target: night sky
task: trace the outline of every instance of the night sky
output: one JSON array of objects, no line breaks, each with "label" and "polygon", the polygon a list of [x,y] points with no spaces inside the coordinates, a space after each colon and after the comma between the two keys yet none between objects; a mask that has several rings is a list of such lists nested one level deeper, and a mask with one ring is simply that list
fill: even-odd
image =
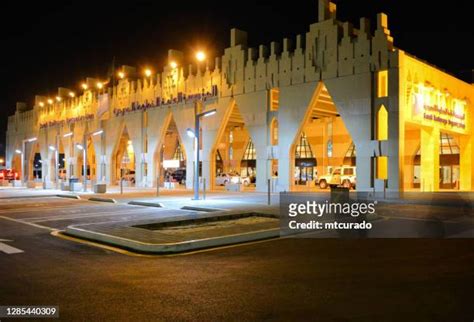
[{"label": "night sky", "polygon": [[[205,48],[214,55],[221,55],[229,43],[229,31],[233,26],[249,32],[249,46],[253,47],[305,33],[309,25],[317,20],[317,0],[279,2],[275,1],[193,1],[191,5],[183,1],[156,1],[105,2],[64,1],[59,3],[42,1],[33,2],[15,1],[2,4],[0,16],[2,52],[3,57],[1,66],[2,80],[0,100],[1,117],[0,124],[0,144],[4,144],[7,116],[14,113],[16,101],[25,101],[31,107],[35,94],[55,95],[59,86],[77,90],[80,83],[86,76],[104,78],[115,55],[117,66],[124,64],[140,67],[149,66],[156,71],[161,69],[165,63],[168,48],[182,50],[190,61],[195,48]],[[473,15],[470,1],[454,1],[441,4],[436,1],[336,0],[338,7],[338,20],[351,22],[358,28],[359,17],[369,17],[375,27],[377,12],[386,12],[389,17],[389,26],[396,46],[451,73],[458,75],[473,68]],[[0,155],[4,154],[4,147],[0,145]]]}]

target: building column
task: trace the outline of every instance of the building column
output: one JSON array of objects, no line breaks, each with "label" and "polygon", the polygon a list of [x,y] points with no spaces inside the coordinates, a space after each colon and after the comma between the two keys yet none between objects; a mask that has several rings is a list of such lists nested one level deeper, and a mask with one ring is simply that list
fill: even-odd
[{"label": "building column", "polygon": [[[215,156],[211,152],[217,138],[217,131],[210,129],[207,127],[202,126],[202,150],[200,156],[200,160],[202,163],[202,172],[201,178],[206,180],[206,190],[212,189],[214,185],[213,179],[215,175],[214,170],[215,172],[215,166],[212,162],[216,161],[211,159]],[[194,149],[193,152],[193,160],[194,158]],[[202,183],[201,181],[200,186],[201,188]],[[194,170],[192,172],[194,175]]]},{"label": "building column", "polygon": [[474,157],[474,148],[473,139],[471,135],[461,135],[459,140],[460,150],[460,191],[470,191],[474,188],[473,186],[472,177],[473,173],[472,169],[474,162],[473,155]]},{"label": "building column", "polygon": [[256,151],[256,191],[263,192],[267,192],[267,181],[271,176],[268,159],[268,154],[267,150],[269,145],[268,144],[268,125],[260,125],[256,126],[249,126],[248,129],[250,135]]},{"label": "building column", "polygon": [[291,166],[291,162],[294,162],[293,158],[290,158],[290,146],[286,145],[282,143],[282,136],[279,137],[279,147],[278,166],[277,192],[287,191],[291,191],[291,182],[293,179],[294,174],[290,172],[292,172],[293,167]]},{"label": "building column", "polygon": [[440,133],[439,128],[421,128],[420,139],[421,167],[421,180],[420,187],[422,192],[429,191],[439,191],[439,163]]},{"label": "building column", "polygon": [[364,141],[363,139],[353,138],[356,150],[356,169],[357,173],[356,178],[356,187],[357,191],[361,192],[365,191],[366,192],[375,190],[376,191],[383,191],[383,187],[384,183],[382,180],[374,180],[374,187],[371,186],[372,166],[372,158],[376,149],[373,144],[370,140]]},{"label": "building column", "polygon": [[[132,130],[128,128],[128,133],[133,149],[134,155],[135,161],[134,159],[135,181],[135,187],[141,187],[143,186],[142,181],[142,163],[141,165],[142,160],[141,156],[142,152],[142,138],[140,132],[132,132]],[[127,149],[125,146],[125,153],[127,153]]]}]

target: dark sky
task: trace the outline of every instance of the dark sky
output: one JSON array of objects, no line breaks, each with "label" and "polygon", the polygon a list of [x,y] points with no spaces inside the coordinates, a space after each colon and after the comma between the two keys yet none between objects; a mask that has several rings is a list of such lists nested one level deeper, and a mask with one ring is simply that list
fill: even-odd
[{"label": "dark sky", "polygon": [[[58,86],[77,89],[80,82],[87,76],[104,77],[114,55],[118,64],[126,64],[138,67],[148,65],[159,71],[166,60],[167,50],[171,48],[182,50],[188,55],[192,54],[193,48],[204,47],[220,56],[229,43],[229,30],[234,26],[249,32],[249,45],[253,47],[306,32],[309,25],[317,20],[317,0],[280,2],[276,1],[192,1],[190,5],[183,1],[129,1],[128,5],[120,2],[48,1],[25,2],[16,0],[2,5],[0,16],[0,36],[2,49],[0,109],[2,117],[0,121],[0,144],[4,142],[7,116],[13,114],[16,101],[25,101],[31,106],[35,94],[55,95]],[[338,20],[351,22],[358,26],[359,17],[369,17],[375,26],[377,12],[386,12],[389,16],[389,24],[396,46],[446,70],[456,74],[473,68],[473,15],[469,1],[454,1],[441,4],[437,1],[373,0],[336,0],[338,7]]]}]

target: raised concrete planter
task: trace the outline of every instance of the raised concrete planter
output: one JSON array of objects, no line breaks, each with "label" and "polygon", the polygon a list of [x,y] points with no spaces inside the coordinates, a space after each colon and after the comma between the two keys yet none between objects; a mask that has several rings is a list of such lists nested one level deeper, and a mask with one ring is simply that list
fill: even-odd
[{"label": "raised concrete planter", "polygon": [[79,191],[81,191],[83,188],[83,184],[78,182],[75,182],[70,184],[70,191],[74,192]]},{"label": "raised concrete planter", "polygon": [[89,201],[104,202],[112,203],[116,203],[116,200],[112,198],[106,198],[96,197],[92,197],[88,199]]},{"label": "raised concrete planter", "polygon": [[0,186],[10,186],[10,183],[8,181],[4,180],[3,180],[1,181],[0,182]]},{"label": "raised concrete planter", "polygon": [[32,181],[28,181],[26,185],[27,188],[36,188],[36,182]]},{"label": "raised concrete planter", "polygon": [[76,195],[75,195],[59,194],[55,196],[62,198],[77,199],[77,200],[81,199],[80,196]]},{"label": "raised concrete planter", "polygon": [[61,190],[64,191],[69,191],[70,189],[69,184],[66,182],[61,182],[60,187]]},{"label": "raised concrete planter", "polygon": [[228,183],[225,185],[225,189],[228,191],[235,191],[237,192],[242,191],[242,184],[236,183]]},{"label": "raised concrete planter", "polygon": [[46,189],[55,189],[56,187],[56,183],[51,181],[47,181],[43,183],[43,187]]},{"label": "raised concrete planter", "polygon": [[[200,249],[246,242],[271,238],[276,238],[280,236],[280,225],[277,217],[269,218],[268,224],[248,224],[237,227],[233,225],[226,225],[208,230],[206,235],[190,232],[191,227],[185,226],[180,233],[180,223],[186,225],[186,221],[192,221],[188,224],[193,225],[201,223],[220,223],[214,219],[219,215],[203,214],[193,216],[175,217],[130,221],[74,225],[66,227],[66,234],[72,236],[109,244],[139,252],[161,254],[185,252]],[[151,230],[143,229],[143,224],[161,224],[165,227],[173,227],[174,232],[171,238],[168,232],[161,233],[160,230]],[[221,212],[220,217],[226,217]]]},{"label": "raised concrete planter", "polygon": [[159,208],[164,207],[162,203],[149,202],[139,201],[131,201],[127,204],[132,205],[142,206],[153,207],[157,207]]},{"label": "raised concrete planter", "polygon": [[184,206],[180,208],[183,210],[195,211],[206,212],[210,212],[223,211],[223,209],[213,208],[204,207],[194,206]]},{"label": "raised concrete planter", "polygon": [[106,193],[106,189],[107,185],[105,184],[99,183],[101,184],[94,184],[93,187],[93,192],[96,193]]}]

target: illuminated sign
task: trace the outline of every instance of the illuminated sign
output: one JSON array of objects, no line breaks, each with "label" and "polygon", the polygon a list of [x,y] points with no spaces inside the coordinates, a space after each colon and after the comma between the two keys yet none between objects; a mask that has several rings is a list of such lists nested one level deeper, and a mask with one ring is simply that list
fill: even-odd
[{"label": "illuminated sign", "polygon": [[180,160],[176,160],[178,159],[174,160],[163,160],[163,168],[167,169],[168,168],[179,168],[180,166]]},{"label": "illuminated sign", "polygon": [[[452,102],[453,108],[449,108],[435,104],[431,104],[425,101],[424,94],[415,94],[414,97],[413,112],[413,116],[416,118],[422,115],[423,120],[432,121],[443,125],[465,130],[466,128],[466,119],[465,106],[459,101],[455,100]],[[443,99],[447,99],[444,96]]]},{"label": "illuminated sign", "polygon": [[70,118],[65,119],[67,120],[55,120],[43,123],[40,124],[40,129],[41,129],[54,126],[63,126],[65,123],[70,124],[77,122],[84,121],[88,121],[94,119],[94,115],[92,114],[88,114],[86,115]]},{"label": "illuminated sign", "polygon": [[166,100],[160,97],[156,98],[155,102],[151,103],[147,101],[143,104],[139,104],[135,102],[132,103],[130,107],[122,109],[114,108],[113,112],[115,116],[119,116],[127,114],[133,112],[163,106],[167,106],[175,104],[186,103],[192,102],[198,100],[206,101],[206,100],[214,98],[218,96],[218,88],[216,84],[211,87],[211,92],[204,93],[188,94],[178,92],[176,97]]}]

